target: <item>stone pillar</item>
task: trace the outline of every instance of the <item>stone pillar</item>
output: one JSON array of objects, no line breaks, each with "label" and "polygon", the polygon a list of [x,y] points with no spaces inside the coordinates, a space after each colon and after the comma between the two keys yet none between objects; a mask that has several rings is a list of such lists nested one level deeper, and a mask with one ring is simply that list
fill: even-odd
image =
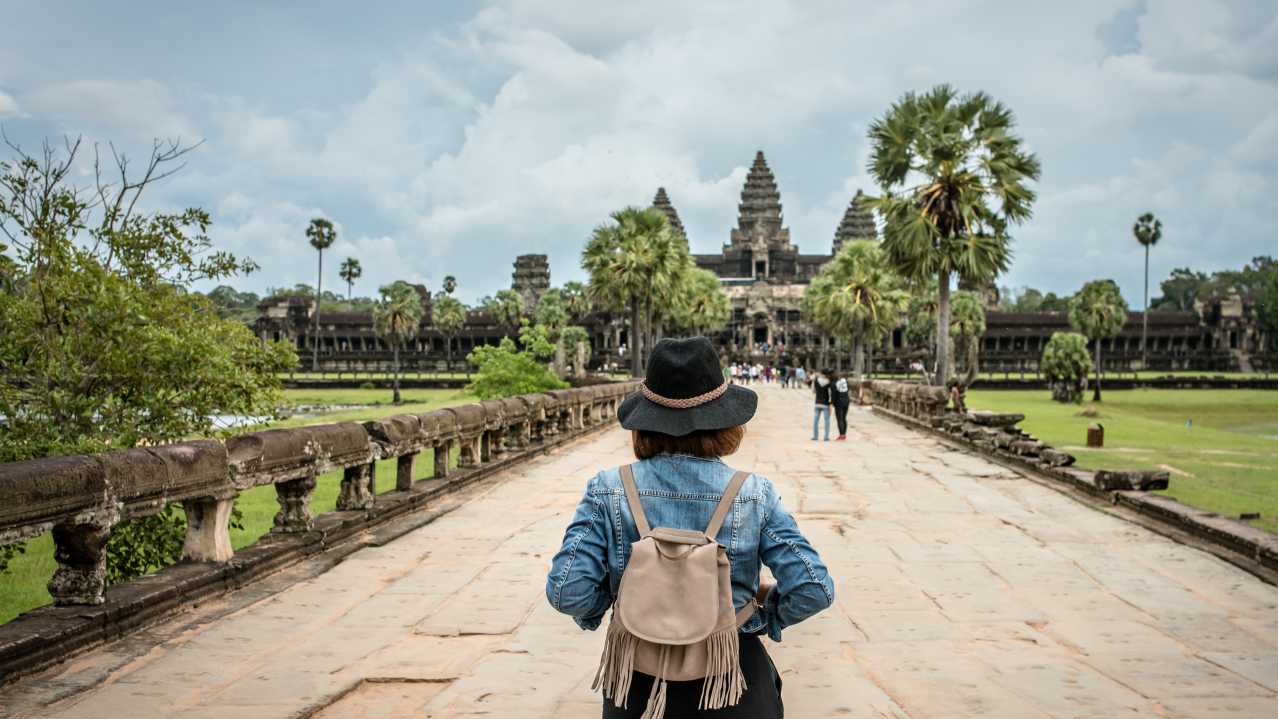
[{"label": "stone pillar", "polygon": [[433,445],[433,478],[438,479],[445,479],[450,473],[449,463],[452,445],[452,440]]},{"label": "stone pillar", "polygon": [[375,474],[376,462],[345,468],[335,508],[340,511],[365,510],[372,506],[374,499]]},{"label": "stone pillar", "polygon": [[277,498],[280,508],[274,519],[274,526],[271,531],[281,533],[310,532],[314,526],[314,516],[311,510],[311,498],[316,485],[316,476],[312,474],[306,477],[276,484]]},{"label": "stone pillar", "polygon": [[461,439],[459,466],[465,468],[477,466],[482,461],[483,453],[482,447],[483,439],[482,434],[478,436],[466,437]]},{"label": "stone pillar", "polygon": [[415,463],[418,453],[415,452],[398,457],[397,462],[396,489],[400,491],[411,490],[414,481]]},{"label": "stone pillar", "polygon": [[52,535],[55,546],[55,556],[58,566],[47,587],[56,605],[96,605],[104,603],[106,560],[106,545],[117,516],[99,522],[80,524],[61,524],[53,526]]},{"label": "stone pillar", "polygon": [[233,551],[229,534],[229,523],[235,498],[220,499],[208,497],[182,501],[187,527],[182,556],[183,560],[211,562],[227,562],[233,557]]}]

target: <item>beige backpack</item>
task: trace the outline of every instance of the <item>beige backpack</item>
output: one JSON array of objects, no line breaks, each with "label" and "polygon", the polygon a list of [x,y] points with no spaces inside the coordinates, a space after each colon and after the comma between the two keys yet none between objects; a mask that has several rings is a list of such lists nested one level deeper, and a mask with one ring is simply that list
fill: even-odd
[{"label": "beige backpack", "polygon": [[619,469],[627,500],[639,533],[620,583],[600,664],[591,689],[601,689],[604,697],[625,708],[634,670],[656,677],[642,719],[659,719],[664,715],[667,681],[705,680],[699,703],[700,709],[717,709],[737,704],[746,688],[739,662],[738,628],[754,613],[753,601],[738,613],[734,611],[731,582],[731,567],[726,548],[714,540],[748,473],[738,471],[729,482],[708,526],[703,532],[665,528],[651,528],[644,513],[630,465]]}]

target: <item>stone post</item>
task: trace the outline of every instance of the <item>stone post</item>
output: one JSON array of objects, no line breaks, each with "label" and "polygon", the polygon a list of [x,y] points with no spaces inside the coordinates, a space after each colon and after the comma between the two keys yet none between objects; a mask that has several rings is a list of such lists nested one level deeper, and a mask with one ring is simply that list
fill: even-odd
[{"label": "stone post", "polygon": [[374,498],[375,474],[376,462],[368,463],[345,468],[336,505],[337,510],[342,511],[365,510],[373,506]]},{"label": "stone post", "polygon": [[234,497],[221,499],[210,497],[183,500],[183,507],[186,517],[187,530],[182,555],[183,560],[210,562],[227,562],[233,557],[233,551],[229,534],[229,523],[234,502]]},{"label": "stone post", "polygon": [[438,479],[443,479],[447,478],[450,472],[449,463],[452,445],[452,440],[433,445],[433,478]]},{"label": "stone post", "polygon": [[483,458],[483,438],[481,434],[480,436],[466,437],[462,438],[460,450],[459,467],[467,468],[477,466]]},{"label": "stone post", "polygon": [[104,517],[92,523],[78,524],[58,524],[53,527],[52,535],[55,546],[55,557],[58,567],[47,585],[48,590],[56,605],[96,605],[104,603],[106,560],[106,546],[112,527],[118,519],[118,514],[111,517]]},{"label": "stone post", "polygon": [[311,510],[311,498],[316,485],[316,477],[312,472],[309,476],[275,484],[280,511],[275,516],[272,532],[286,533],[310,532],[314,526],[314,516]]},{"label": "stone post", "polygon": [[415,452],[398,457],[397,462],[396,489],[400,491],[406,491],[411,489],[414,481],[415,463],[418,453]]}]

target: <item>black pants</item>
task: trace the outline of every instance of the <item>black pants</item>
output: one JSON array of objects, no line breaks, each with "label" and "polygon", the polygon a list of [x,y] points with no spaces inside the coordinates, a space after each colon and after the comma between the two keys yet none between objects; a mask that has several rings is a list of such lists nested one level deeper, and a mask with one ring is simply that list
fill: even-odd
[{"label": "black pants", "polygon": [[834,407],[836,417],[839,436],[845,436],[847,433],[849,402],[835,402]]},{"label": "black pants", "polygon": [[[747,687],[738,704],[718,710],[698,710],[703,681],[669,682],[664,719],[688,719],[706,717],[717,719],[782,719],[784,715],[781,693],[782,681],[758,636],[742,634],[740,638],[740,661]],[[626,710],[616,707],[611,700],[604,700],[603,719],[638,719],[644,713],[654,677],[636,671],[629,691]]]}]

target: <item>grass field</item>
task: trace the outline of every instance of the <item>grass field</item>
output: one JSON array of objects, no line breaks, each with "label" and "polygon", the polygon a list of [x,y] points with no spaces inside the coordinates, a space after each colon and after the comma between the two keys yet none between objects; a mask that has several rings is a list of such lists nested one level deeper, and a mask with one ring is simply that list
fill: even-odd
[{"label": "grass field", "polygon": [[[320,390],[285,390],[286,397],[291,404],[326,405],[375,405],[358,409],[345,409],[308,417],[297,417],[267,425],[272,428],[345,421],[361,421],[403,412],[415,413],[475,401],[475,397],[461,390],[406,390],[401,393],[405,403],[397,407],[390,404],[390,390],[324,389]],[[52,538],[47,534],[27,543],[26,553],[17,557],[11,564],[9,572],[0,576],[0,623],[6,622],[21,613],[52,601],[45,586],[55,570]],[[274,486],[252,488],[239,496],[237,506],[242,513],[243,530],[232,530],[232,544],[237,549],[252,544],[270,529],[278,508]],[[312,511],[316,514],[334,510],[340,486],[341,471],[333,471],[320,476],[312,501]],[[378,461],[376,489],[378,493],[393,490],[395,483],[396,459]],[[419,456],[415,469],[416,478],[428,477],[434,472],[433,457],[427,452]],[[456,467],[457,453],[455,449],[450,463]]]},{"label": "grass field", "polygon": [[[1259,390],[1180,390],[1144,389],[1105,392],[1102,404],[1066,405],[1051,401],[1047,391],[1018,391],[972,390],[968,396],[969,408],[1025,413],[1026,418],[1021,427],[1046,442],[1077,455],[1079,466],[1087,469],[1162,468],[1172,473],[1168,494],[1185,503],[1236,518],[1243,512],[1260,512],[1262,517],[1251,524],[1278,533],[1278,392]],[[1096,421],[1105,428],[1105,448],[1086,449],[1086,427]],[[1089,407],[1100,413],[1096,418],[1079,415]]]}]

